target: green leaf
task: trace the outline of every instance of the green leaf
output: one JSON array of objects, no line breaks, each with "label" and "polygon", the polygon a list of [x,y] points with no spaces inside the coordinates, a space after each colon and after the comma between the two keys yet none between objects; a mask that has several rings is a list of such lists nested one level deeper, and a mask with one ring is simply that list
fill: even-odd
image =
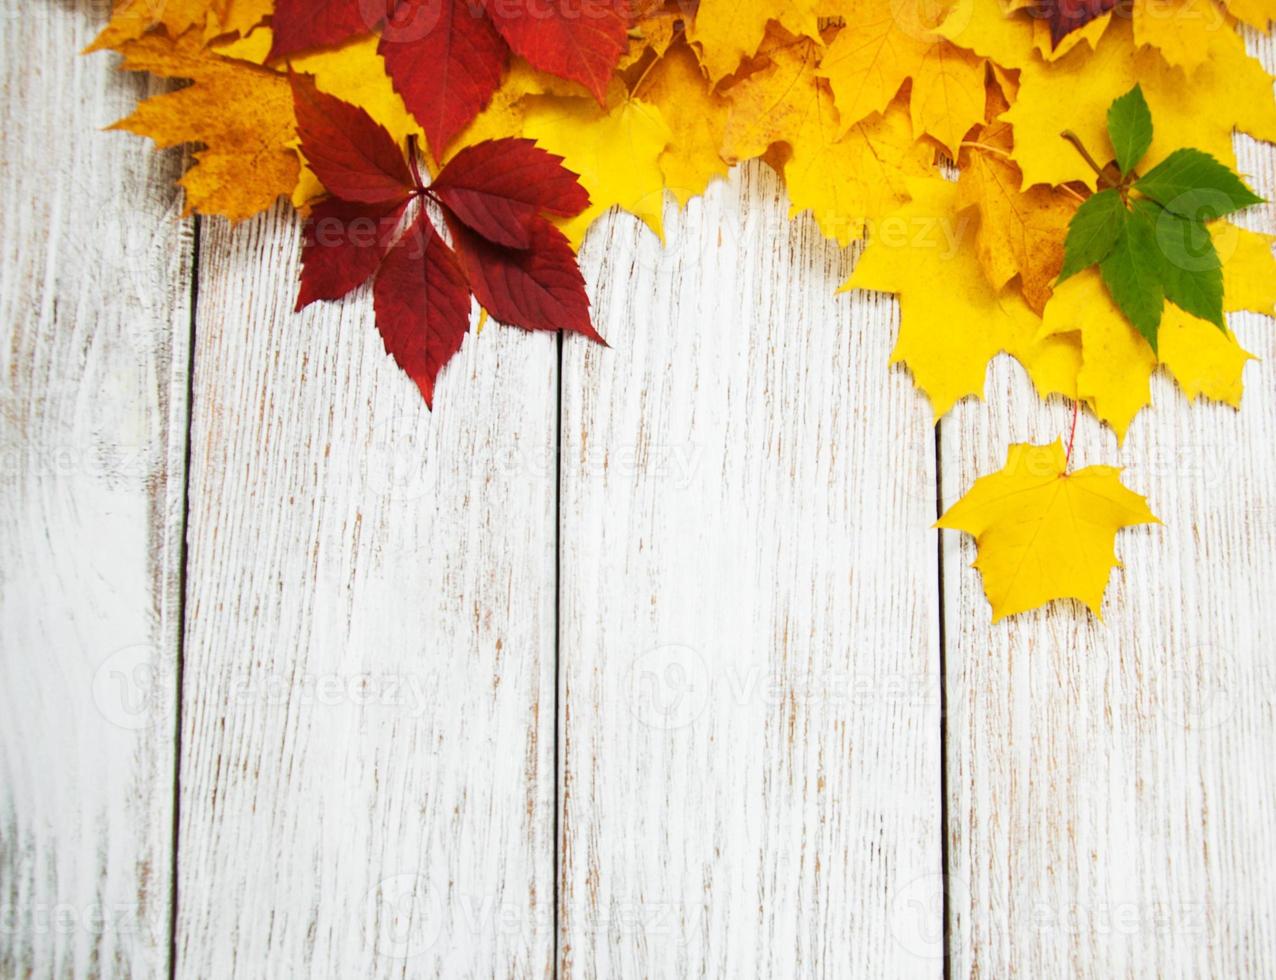
[{"label": "green leaf", "polygon": [[1164,290],[1161,278],[1161,265],[1154,224],[1145,208],[1127,213],[1112,252],[1099,264],[1102,277],[1114,302],[1156,352],[1157,348],[1157,335],[1164,303]]},{"label": "green leaf", "polygon": [[1196,221],[1210,221],[1239,209],[1262,202],[1232,171],[1213,157],[1200,150],[1186,148],[1175,151],[1133,185],[1140,193],[1158,202],[1167,210]]},{"label": "green leaf", "polygon": [[1136,83],[1130,91],[1113,102],[1108,110],[1107,119],[1108,133],[1116,154],[1116,160],[1123,176],[1129,174],[1146,153],[1152,141],[1153,127],[1151,114],[1142,92],[1140,85]]},{"label": "green leaf", "polygon": [[1117,191],[1109,189],[1096,193],[1083,202],[1070,221],[1064,248],[1064,259],[1058,282],[1062,282],[1078,272],[1104,259],[1112,250],[1125,220],[1126,209]]},{"label": "green leaf", "polygon": [[1149,201],[1138,201],[1135,205],[1136,211],[1146,212],[1155,227],[1157,250],[1161,266],[1161,278],[1166,298],[1188,313],[1212,323],[1227,332],[1223,311],[1223,279],[1222,266],[1209,232],[1203,223],[1187,219],[1168,211]]}]

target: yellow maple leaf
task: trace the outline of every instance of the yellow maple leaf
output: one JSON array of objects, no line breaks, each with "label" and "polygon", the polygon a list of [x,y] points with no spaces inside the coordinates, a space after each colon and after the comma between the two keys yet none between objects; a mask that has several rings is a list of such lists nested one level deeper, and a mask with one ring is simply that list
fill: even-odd
[{"label": "yellow maple leaf", "polygon": [[816,39],[820,37],[816,0],[701,0],[695,15],[687,27],[687,37],[700,51],[701,60],[713,84],[736,71],[743,60],[756,54],[763,42],[769,22],[774,21],[790,33]]},{"label": "yellow maple leaf", "polygon": [[1224,0],[1230,13],[1240,20],[1266,33],[1271,22],[1276,19],[1276,0]]},{"label": "yellow maple leaf", "polygon": [[727,104],[721,97],[709,90],[695,54],[686,43],[678,43],[671,46],[664,55],[655,60],[635,86],[634,93],[658,108],[670,131],[670,141],[658,160],[666,185],[683,207],[690,198],[703,192],[713,178],[726,175],[728,168],[720,153],[725,131]]},{"label": "yellow maple leaf", "polygon": [[[333,48],[319,49],[292,56],[288,66],[295,72],[312,75],[319,90],[362,108],[402,146],[410,135],[418,136],[422,147],[426,146],[423,131],[393,86],[378,50],[378,37],[369,35],[355,38]],[[272,46],[273,34],[268,26],[251,31],[246,37],[212,44],[212,49],[225,57],[237,58],[263,66]],[[325,193],[323,186],[301,157],[303,166],[292,196],[294,207],[303,208]]]},{"label": "yellow maple leaf", "polygon": [[232,34],[246,34],[272,13],[274,0],[125,0],[120,0],[114,5],[111,20],[87,50],[117,49],[126,42],[137,39],[154,29],[161,28],[172,37],[177,37],[196,27],[201,28],[205,40]]},{"label": "yellow maple leaf", "polygon": [[907,80],[912,80],[909,104],[914,137],[930,134],[955,158],[962,137],[985,117],[985,60],[959,48],[899,16],[897,0],[850,0],[845,9],[846,27],[839,31],[821,60],[818,74],[830,82],[843,131],[875,112],[883,112]]},{"label": "yellow maple leaf", "polygon": [[[982,34],[985,41],[1000,34],[1005,41],[1013,37],[1014,54],[999,62],[1007,67],[1020,67],[1020,63],[1012,58],[1035,56],[1044,61],[1053,61],[1064,56],[1078,46],[1093,49],[1101,35],[1106,31],[1112,16],[1111,11],[1100,14],[1079,27],[1074,27],[1055,43],[1049,19],[1038,14],[1049,5],[1043,6],[1039,0],[957,0],[952,12],[953,27],[960,29],[972,21],[976,23],[975,38]],[[967,43],[960,46],[974,49],[977,44]],[[995,56],[982,51],[989,59]]]},{"label": "yellow maple leaf", "polygon": [[1072,397],[1081,354],[1076,336],[1064,331],[1039,336],[1041,324],[1015,289],[995,289],[985,275],[972,245],[974,218],[960,207],[955,183],[935,179],[910,181],[911,202],[878,223],[844,290],[859,288],[897,293],[900,306],[900,330],[890,363],[903,362],[930,399],[937,420],[962,397],[982,394],[988,361],[1003,350],[1013,355],[1025,365],[1041,396],[1056,392]]},{"label": "yellow maple leaf", "polygon": [[1036,46],[1032,20],[1026,13],[1019,15],[1006,9],[1001,0],[957,0],[942,21],[935,29],[935,33],[956,45],[991,61],[1005,69],[1017,70],[1032,62],[1042,60]]},{"label": "yellow maple leaf", "polygon": [[211,0],[168,0],[160,4],[152,0],[120,0],[114,7],[108,24],[85,51],[92,52],[107,49],[120,49],[123,44],[140,38],[155,28],[162,28],[172,37],[179,37],[197,25],[203,28],[212,6]]},{"label": "yellow maple leaf", "polygon": [[588,226],[611,206],[618,206],[644,220],[663,241],[663,179],[659,160],[673,136],[657,105],[627,96],[615,82],[607,107],[601,107],[591,98],[529,96],[523,102],[523,133],[544,148],[563,157],[565,167],[579,175],[581,184],[589,191],[591,204],[581,214],[560,224],[574,246],[580,243]]},{"label": "yellow maple leaf", "polygon": [[[1040,58],[1048,62],[1060,59],[1079,47],[1083,48],[1082,57],[1087,56],[1097,45],[1099,40],[1109,27],[1113,14],[1109,11],[1070,31],[1055,44],[1050,24],[1045,18],[1031,17],[1034,47]],[[1023,9],[1030,11],[1034,3],[1029,2]],[[1124,14],[1126,20],[1129,14]]]},{"label": "yellow maple leaf", "polygon": [[925,51],[929,46],[925,38],[904,29],[896,17],[891,0],[848,0],[842,11],[847,25],[837,33],[821,60],[818,75],[829,80],[843,127],[847,128],[874,112],[882,112],[898,93],[901,86],[919,68]]},{"label": "yellow maple leaf", "polygon": [[1208,58],[1190,74],[1167,64],[1153,48],[1136,49],[1128,20],[1115,18],[1092,54],[1079,48],[1052,64],[1030,59],[1022,65],[1016,102],[1002,118],[1014,126],[1014,158],[1023,172],[1025,184],[1081,182],[1094,189],[1096,176],[1078,154],[1069,151],[1058,135],[1066,128],[1075,132],[1101,163],[1112,156],[1106,130],[1106,113],[1114,92],[1124,92],[1139,82],[1155,121],[1153,143],[1140,168],[1146,170],[1177,149],[1188,145],[1205,151],[1235,169],[1232,133],[1238,128],[1260,139],[1276,139],[1276,105],[1272,94],[1273,77],[1245,53],[1243,42],[1230,29],[1199,36]]},{"label": "yellow maple leaf", "polygon": [[[1111,426],[1122,441],[1132,420],[1150,401],[1150,378],[1158,364],[1158,357],[1112,301],[1097,268],[1089,268],[1058,285],[1043,314],[1042,337],[1058,332],[1081,332],[1082,364],[1077,380],[1077,395],[1089,403],[1097,415]],[[1166,302],[1158,335],[1159,363],[1166,367],[1190,400],[1202,395],[1238,408],[1242,393],[1242,370],[1252,356],[1242,349],[1231,334]]]},{"label": "yellow maple leaf", "polygon": [[897,101],[883,114],[874,114],[842,136],[831,92],[816,73],[818,49],[811,41],[780,43],[768,52],[769,64],[723,92],[730,104],[722,153],[728,163],[760,156],[779,143],[786,148],[779,158],[794,215],[810,209],[824,235],[846,245],[862,235],[866,223],[892,212],[907,198],[907,178],[933,173],[933,150],[913,140],[907,116]]},{"label": "yellow maple leaf", "polygon": [[1202,64],[1209,55],[1209,49],[1200,42],[1204,34],[1222,30],[1230,30],[1226,17],[1214,0],[1133,0],[1132,18],[1134,43],[1156,48],[1167,63],[1190,71]]},{"label": "yellow maple leaf", "polygon": [[511,57],[510,65],[500,86],[487,105],[447,148],[440,163],[444,163],[463,148],[486,140],[522,136],[525,118],[524,100],[530,95],[553,95],[574,98],[587,98],[589,94],[582,85],[537,71],[521,58]]},{"label": "yellow maple leaf", "polygon": [[1216,222],[1210,227],[1215,247],[1223,262],[1224,286],[1224,309],[1228,311],[1247,310],[1271,316],[1276,314],[1276,261],[1271,250],[1276,236],[1246,230],[1226,222]]},{"label": "yellow maple leaf", "polygon": [[965,495],[944,513],[936,527],[962,531],[975,537],[978,551],[973,567],[979,570],[995,621],[1064,597],[1080,600],[1101,620],[1101,605],[1112,568],[1121,566],[1115,555],[1115,536],[1121,528],[1143,524],[1160,524],[1143,497],[1121,484],[1119,467],[1091,466],[1069,473],[1063,445],[1058,441],[1048,445],[1012,444],[1003,470],[979,478]]},{"label": "yellow maple leaf", "polygon": [[270,207],[280,195],[289,195],[298,182],[299,162],[291,146],[295,140],[295,123],[291,93],[287,80],[278,74],[244,62],[225,59],[204,48],[200,31],[194,28],[176,39],[157,31],[120,45],[125,70],[146,71],[165,77],[191,79],[191,86],[143,101],[130,116],[111,127],[150,137],[163,148],[191,142],[205,145],[194,153],[196,163],[179,181],[186,190],[188,210],[241,220]]},{"label": "yellow maple leaf", "polygon": [[275,0],[226,0],[224,7],[214,23],[210,22],[206,29],[206,39],[226,33],[232,33],[245,36],[272,14]]},{"label": "yellow maple leaf", "polygon": [[1067,227],[1080,201],[1064,191],[1043,185],[1021,189],[1022,176],[1017,166],[1007,157],[1012,144],[1010,125],[999,121],[982,128],[964,159],[958,182],[958,200],[961,207],[973,207],[980,218],[975,238],[977,256],[991,284],[1000,289],[1018,275],[1023,295],[1033,311],[1040,315],[1050,297],[1053,281],[1061,269]]},{"label": "yellow maple leaf", "polygon": [[628,30],[629,46],[618,62],[617,70],[624,71],[641,62],[649,53],[657,58],[663,56],[676,39],[684,35],[685,13],[676,3],[668,7],[656,6],[646,10],[646,5],[640,4],[642,8]]},{"label": "yellow maple leaf", "polygon": [[984,121],[984,81],[986,70],[984,61],[942,40],[929,46],[918,70],[914,73],[910,98],[910,114],[915,136],[928,135],[937,140],[954,158],[958,154],[960,141],[972,127]]},{"label": "yellow maple leaf", "polygon": [[250,62],[260,66],[264,66],[272,44],[273,34],[269,26],[249,30],[242,35],[214,39],[208,43],[209,50],[226,58]]}]

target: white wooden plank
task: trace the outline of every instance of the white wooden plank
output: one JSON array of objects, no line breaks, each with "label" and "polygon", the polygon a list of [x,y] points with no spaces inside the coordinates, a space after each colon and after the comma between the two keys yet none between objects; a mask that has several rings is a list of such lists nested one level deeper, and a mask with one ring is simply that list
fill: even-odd
[{"label": "white wooden plank", "polygon": [[433,417],[380,346],[367,294],[293,315],[299,239],[297,219],[274,214],[233,229],[209,222],[201,251],[192,441],[188,614],[180,801],[178,971],[181,976],[397,976],[544,975],[551,967],[553,939],[553,794],[556,339],[493,327],[471,338],[440,380]]},{"label": "white wooden plank", "polygon": [[[1276,352],[1271,320],[1248,314],[1230,317],[1242,345],[1263,359],[1246,368],[1246,395],[1240,412],[1215,404],[1189,404],[1165,377],[1153,384],[1154,409],[1139,416],[1122,448],[1092,416],[1081,418],[1074,463],[1122,463],[1128,484],[1146,495],[1166,526],[1121,532],[1117,552],[1126,567],[1114,573],[1101,625],[1080,607],[1062,603],[991,626],[968,536],[945,534],[950,848],[955,933],[953,975],[1142,977],[1267,976],[1276,972],[1276,896],[1264,872],[1276,843],[1276,724],[1271,653],[1276,647],[1276,506],[1276,385],[1271,374]],[[1071,410],[1059,401],[1041,408],[1019,369],[998,363],[989,374],[987,404],[963,404],[942,427],[944,500],[950,504],[981,474],[1001,468],[1008,443],[1066,438]],[[1241,167],[1264,197],[1276,198],[1276,152],[1245,139],[1240,143]],[[1276,232],[1276,211],[1269,204],[1247,219],[1255,229]],[[1262,50],[1269,71],[1276,62],[1269,39]]]},{"label": "white wooden plank", "polygon": [[758,164],[717,185],[683,217],[670,210],[667,249],[627,215],[610,218],[588,238],[581,259],[597,292],[596,319],[612,350],[569,341],[564,360],[560,670],[562,793],[559,962],[561,976],[936,976],[941,973],[939,704],[933,442],[928,409],[902,372],[885,369],[896,315],[885,297],[834,295],[851,263],[805,219],[790,223],[778,180]]},{"label": "white wooden plank", "polygon": [[4,149],[0,164],[0,320],[6,335],[0,368],[0,550],[4,555],[0,582],[0,976],[167,976],[172,850],[173,748],[189,325],[190,223],[182,221],[174,181],[183,161],[131,136],[99,132],[157,85],[116,73],[111,56],[78,57],[101,24],[101,4],[83,1],[21,6],[7,2],[1,60]]}]

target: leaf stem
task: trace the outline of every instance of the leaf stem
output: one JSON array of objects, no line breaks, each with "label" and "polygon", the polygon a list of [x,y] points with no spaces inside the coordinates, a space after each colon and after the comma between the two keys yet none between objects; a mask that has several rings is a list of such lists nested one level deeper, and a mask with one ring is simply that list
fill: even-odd
[{"label": "leaf stem", "polygon": [[1073,399],[1071,426],[1065,458],[1065,463],[1064,472],[1067,473],[1069,469],[1074,446],[1079,410],[1079,400]]},{"label": "leaf stem", "polygon": [[1006,151],[1000,148],[981,142],[972,140],[960,142],[960,147],[965,147],[979,149],[1005,159],[1010,159],[1010,154]]},{"label": "leaf stem", "polygon": [[1065,130],[1059,134],[1064,139],[1069,142],[1091,168],[1104,184],[1109,183],[1102,167],[1096,162],[1077,135],[1072,130]]},{"label": "leaf stem", "polygon": [[417,192],[425,193],[426,188],[421,175],[417,161],[418,155],[417,142],[417,138],[415,134],[410,134],[407,138],[407,150],[406,154],[412,176],[414,180]]},{"label": "leaf stem", "polygon": [[[654,69],[663,59],[663,55],[655,55],[629,90],[628,99],[638,98],[638,93],[642,86],[648,79]],[[685,31],[685,25],[680,21],[671,35],[669,47],[673,45]]]}]

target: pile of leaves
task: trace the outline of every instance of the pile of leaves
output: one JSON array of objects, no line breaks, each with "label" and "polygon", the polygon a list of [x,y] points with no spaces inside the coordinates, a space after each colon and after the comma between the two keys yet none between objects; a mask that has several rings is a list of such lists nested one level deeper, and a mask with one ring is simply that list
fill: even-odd
[{"label": "pile of leaves", "polygon": [[[738,162],[759,157],[783,175],[794,216],[809,213],[824,234],[844,246],[868,238],[846,288],[897,293],[902,314],[893,361],[904,363],[940,418],[962,397],[982,394],[988,361],[1003,351],[1021,362],[1042,397],[1059,394],[1086,408],[1121,437],[1150,398],[1149,377],[1163,367],[1186,393],[1239,405],[1247,354],[1227,328],[1226,311],[1276,312],[1274,239],[1232,225],[1225,216],[1260,200],[1234,172],[1233,132],[1276,141],[1274,81],[1245,50],[1241,25],[1266,30],[1276,11],[1270,0],[933,0],[121,0],[93,48],[118,51],[126,69],[189,81],[185,87],[147,100],[117,126],[167,145],[198,145],[183,184],[190,210],[241,221],[285,198],[307,216],[299,304],[339,299],[371,279],[376,323],[387,349],[432,405],[436,378],[471,329],[473,301],[495,321],[529,330],[572,330],[598,342],[574,251],[594,219],[613,206],[629,211],[659,235],[667,191],[682,206]],[[1006,472],[985,478],[943,520],[978,536],[985,586],[997,616],[1071,595],[1098,611],[1119,527],[1154,519],[1109,467],[1069,472],[1070,454],[1061,447],[1012,447]],[[1043,541],[1067,541],[1078,515],[1103,533],[1083,564],[1043,560]],[[996,481],[1032,480],[1033,514],[978,502]],[[1028,565],[1051,568],[1041,584],[1021,578]]]}]

